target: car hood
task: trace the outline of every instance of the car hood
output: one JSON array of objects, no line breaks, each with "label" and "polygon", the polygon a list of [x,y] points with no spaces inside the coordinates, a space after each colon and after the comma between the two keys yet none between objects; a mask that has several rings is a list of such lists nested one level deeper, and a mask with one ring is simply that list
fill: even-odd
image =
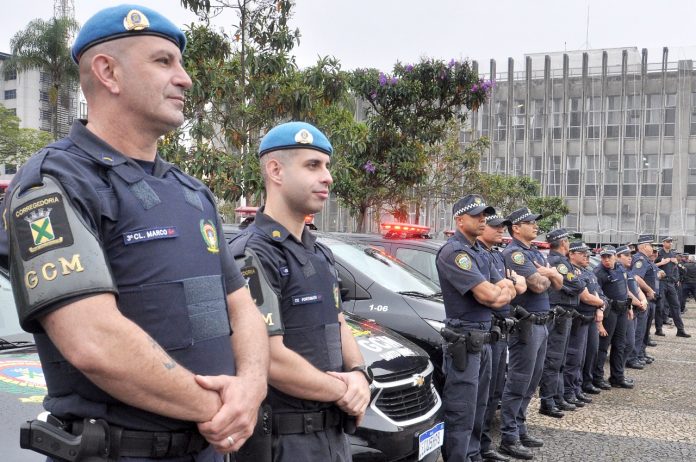
[{"label": "car hood", "polygon": [[426,368],[429,360],[427,354],[417,346],[403,337],[392,331],[371,321],[344,311],[344,315],[365,360],[365,364],[369,366],[377,380],[404,374],[412,371],[419,372]]},{"label": "car hood", "polygon": [[[430,320],[444,322],[445,316],[446,318],[444,303],[441,299],[428,299],[402,295],[402,297],[407,304],[417,313],[420,318]],[[430,340],[439,343],[442,341],[439,333],[433,327],[433,334]]]}]

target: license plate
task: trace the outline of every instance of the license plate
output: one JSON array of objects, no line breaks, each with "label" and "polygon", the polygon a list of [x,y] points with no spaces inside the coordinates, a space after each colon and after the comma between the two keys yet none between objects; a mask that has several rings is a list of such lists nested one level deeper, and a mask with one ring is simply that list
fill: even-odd
[{"label": "license plate", "polygon": [[444,422],[440,422],[433,427],[419,435],[419,453],[418,460],[422,460],[427,455],[442,446],[444,438]]}]

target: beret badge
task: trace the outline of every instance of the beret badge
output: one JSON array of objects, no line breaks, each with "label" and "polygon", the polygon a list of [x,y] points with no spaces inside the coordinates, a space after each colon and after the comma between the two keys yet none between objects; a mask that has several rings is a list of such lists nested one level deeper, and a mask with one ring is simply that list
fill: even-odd
[{"label": "beret badge", "polygon": [[123,21],[124,27],[126,30],[131,31],[133,30],[138,31],[146,29],[150,27],[149,19],[141,12],[135,9],[128,12]]},{"label": "beret badge", "polygon": [[311,133],[306,129],[302,128],[304,129],[302,129],[296,133],[295,138],[294,138],[296,143],[303,144],[312,144],[313,142],[313,137]]}]

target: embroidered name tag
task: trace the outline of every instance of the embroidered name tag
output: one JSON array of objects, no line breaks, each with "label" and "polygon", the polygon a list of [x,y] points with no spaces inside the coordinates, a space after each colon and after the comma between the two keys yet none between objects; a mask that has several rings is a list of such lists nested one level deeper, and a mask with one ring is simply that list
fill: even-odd
[{"label": "embroidered name tag", "polygon": [[292,297],[292,305],[300,305],[318,303],[322,301],[322,294],[310,294],[297,296]]},{"label": "embroidered name tag", "polygon": [[159,239],[165,239],[177,237],[178,234],[175,226],[167,226],[165,227],[156,227],[147,229],[128,232],[123,234],[124,244],[127,245],[139,243]]}]

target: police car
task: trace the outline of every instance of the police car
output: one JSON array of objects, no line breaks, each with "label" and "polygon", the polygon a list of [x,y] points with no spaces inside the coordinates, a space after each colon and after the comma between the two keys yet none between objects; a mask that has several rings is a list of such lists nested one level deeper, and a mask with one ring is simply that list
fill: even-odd
[{"label": "police car", "polygon": [[[441,414],[442,404],[436,383],[439,379],[441,359],[435,366],[428,358],[430,351],[424,351],[419,345],[440,344],[442,340],[437,329],[425,323],[405,298],[410,298],[413,305],[432,303],[431,310],[436,319],[444,319],[444,308],[441,302],[429,300],[440,290],[426,278],[376,249],[344,241],[323,233],[317,233],[319,241],[330,247],[336,258],[336,265],[341,280],[344,315],[351,328],[365,360],[374,375],[372,399],[362,424],[350,438],[354,461],[398,461],[437,460],[444,433]],[[420,325],[429,332],[418,332],[418,346],[390,329],[414,332],[413,324]],[[225,238],[228,242],[241,231],[237,226],[224,225]],[[396,292],[408,293],[412,296],[401,295]],[[381,286],[389,280],[389,287]],[[382,323],[381,319],[387,319],[389,323]],[[247,223],[254,221],[247,216]]]}]

